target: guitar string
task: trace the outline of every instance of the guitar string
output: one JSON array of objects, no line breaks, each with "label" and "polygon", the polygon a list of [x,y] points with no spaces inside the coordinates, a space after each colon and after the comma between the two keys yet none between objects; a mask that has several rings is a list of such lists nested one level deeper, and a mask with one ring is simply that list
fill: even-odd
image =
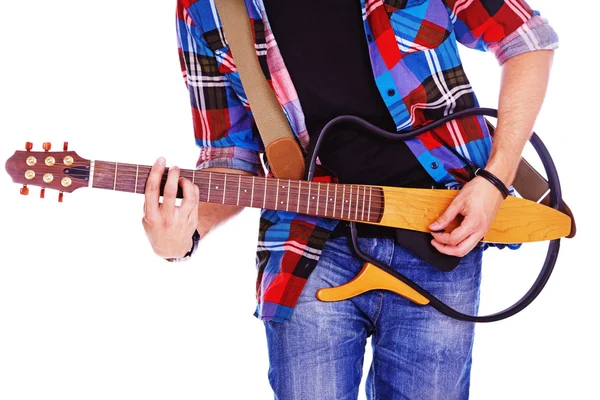
[{"label": "guitar string", "polygon": [[[383,213],[385,205],[385,197],[378,186],[366,185],[332,183],[329,185],[334,187],[334,192],[343,186],[349,187],[350,186],[360,188],[372,187],[378,189],[375,193],[370,193],[371,211],[375,213],[374,218],[376,218]],[[350,218],[353,213],[356,217],[358,210],[363,204],[359,194],[358,203],[354,201],[344,203],[345,197],[342,201],[334,203],[336,208],[331,210],[331,214],[334,218]],[[150,172],[151,167],[147,166],[141,166],[133,164],[127,164],[118,164],[120,173],[117,176],[124,178],[139,176],[139,170],[148,170],[144,172]],[[275,197],[280,185],[274,186],[273,185],[278,178],[273,178],[255,177],[257,180],[266,182],[266,192],[268,197]],[[188,170],[182,169],[182,177],[186,174],[194,174],[200,179],[197,183],[195,179],[195,184],[199,185],[208,183],[207,180],[210,181],[209,171],[193,170]],[[105,172],[110,175],[114,175],[114,168],[109,164],[114,164],[116,163],[103,162],[101,161],[94,170],[100,173]],[[296,207],[296,211],[301,206],[303,207],[307,202],[299,203],[293,199],[298,195],[298,188],[290,188],[291,208],[292,212]],[[436,194],[430,194],[420,193],[421,197],[431,197],[436,199],[432,202],[437,204],[440,198],[444,197],[451,201],[455,197],[456,193],[449,196],[443,196],[442,193]],[[229,194],[226,192],[224,196],[218,195],[224,200],[220,202],[212,202],[215,203],[219,203],[230,204],[237,203],[237,197],[231,193]],[[225,179],[226,173],[220,172],[210,172],[212,179]],[[241,179],[246,181],[241,187],[240,188],[250,189],[251,183],[247,181],[253,177],[243,176]],[[341,207],[347,203],[350,207],[349,211],[345,211],[341,211]],[[334,211],[339,204],[340,207],[340,216],[338,217]],[[316,203],[320,205],[323,203],[328,204],[326,200],[324,202],[320,196]],[[167,177],[163,174],[161,177],[161,186],[165,183]],[[275,207],[269,207],[277,210],[282,209],[281,204],[276,204]],[[308,191],[303,187],[300,191],[301,196]],[[312,184],[319,182],[297,181],[291,181],[294,182],[304,182]],[[329,218],[329,213],[316,214],[319,215],[323,215]],[[306,214],[311,214],[310,206]],[[87,167],[88,163],[79,163]],[[124,169],[127,172],[131,172],[131,174],[123,173]],[[427,198],[422,200],[422,202],[428,202]],[[119,189],[118,184],[113,190]],[[290,210],[290,205],[288,203],[287,210]],[[237,187],[235,180],[233,180],[233,184]],[[133,189],[128,186],[129,191],[133,191]],[[264,186],[260,185],[261,189],[258,190],[263,190]],[[279,179],[285,183],[286,179]],[[345,217],[346,212],[348,212],[348,217]],[[364,217],[361,211],[361,218]],[[134,168],[136,173],[132,173]],[[208,194],[206,200],[209,200]],[[46,167],[50,169],[54,167]],[[106,187],[106,189],[110,189],[110,187]],[[349,199],[353,201],[353,197]],[[202,194],[207,194],[206,192]]]},{"label": "guitar string", "polygon": [[[308,184],[308,181],[304,181],[290,180],[291,185],[281,185],[284,190],[280,195],[287,196],[284,186],[289,186],[289,195],[290,201],[286,203],[287,208],[296,209],[303,206],[310,201],[302,201],[299,203],[295,200],[300,192],[301,196],[311,193],[308,187],[302,188],[294,187],[294,183],[304,182]],[[255,177],[255,189],[261,192],[265,189],[261,181],[266,183],[267,187],[266,193],[268,197],[275,197],[279,191],[281,182],[282,183],[288,183],[287,179],[280,179],[280,184],[273,186],[276,182],[278,178],[273,178]],[[140,176],[140,169],[142,173],[151,171],[149,166],[139,166],[132,164],[118,164],[118,178],[132,179]],[[358,202],[354,201],[354,196],[348,198],[346,202],[350,206],[349,213],[357,215],[359,211],[368,198],[366,197],[368,185],[348,184],[346,185],[357,188],[359,193]],[[181,170],[181,176],[192,179],[192,175],[195,179],[194,182],[196,185],[207,184],[210,179],[208,175],[209,171]],[[375,193],[370,191],[371,211],[376,214],[384,210],[380,205],[383,201],[383,197],[378,189]],[[239,181],[241,183],[240,190],[247,190],[251,188],[251,182],[247,182],[253,178],[249,176],[235,175],[242,178],[237,181],[235,178],[232,179],[233,191],[237,190]],[[115,169],[112,165],[100,164],[94,170],[100,173],[104,172],[113,176],[110,180],[114,182],[114,176]],[[223,195],[215,195],[232,203],[237,202],[238,196],[230,190]],[[340,214],[340,218],[344,218],[341,214],[341,207],[345,199],[340,198],[332,209],[327,213],[323,212],[321,215],[330,215],[335,216],[338,212],[334,212],[339,205]],[[128,191],[134,191],[134,185],[128,185],[133,182],[121,181],[115,185],[111,184],[115,191],[122,188],[125,183]],[[212,179],[218,184],[223,183],[226,173],[218,172],[211,172],[213,175]],[[38,168],[38,173],[51,172],[55,172],[57,167],[47,166],[44,164],[39,164],[44,168]],[[326,197],[316,195],[314,199],[316,208],[316,203],[324,207],[324,203],[328,203]],[[340,191],[342,184],[334,183],[330,183],[330,192]],[[161,177],[161,185],[166,182],[167,177],[163,174]],[[247,191],[242,195],[241,191],[239,199],[244,200],[248,193]],[[312,190],[314,186],[320,182],[310,182]],[[275,209],[280,209],[282,204],[279,203],[275,205]],[[71,165],[80,164],[87,166],[87,163],[75,163]],[[202,195],[207,196],[207,191],[203,191]],[[96,178],[94,183],[98,183],[98,178]],[[137,184],[143,183],[143,179]],[[259,199],[256,204],[260,204]]]},{"label": "guitar string", "polygon": [[[205,184],[209,178],[209,172],[212,176],[212,180],[224,180],[224,177],[233,175],[222,172],[181,169],[181,176],[188,178],[185,174],[193,174],[195,178],[194,183],[199,184]],[[139,172],[146,173],[150,172],[151,167],[142,165],[118,163],[118,177],[123,179],[139,177]],[[456,191],[440,189],[437,190],[442,193],[431,194],[429,193],[419,193],[420,197],[431,197],[436,201],[442,198],[450,200],[456,196]],[[336,187],[361,187],[381,189],[381,186],[362,184],[322,183]],[[97,164],[94,171],[100,173],[104,172],[114,177],[115,166]],[[260,181],[266,181],[268,188],[277,188],[280,186],[272,186],[274,182],[278,178],[269,178],[254,176],[255,180]],[[242,176],[241,181],[243,182],[241,187],[245,189],[251,187],[251,182],[247,181],[252,179],[252,176],[233,174],[236,176]],[[56,167],[48,167],[44,163],[42,169],[38,168],[40,173],[48,172],[51,173],[56,171]],[[291,180],[291,184],[301,182],[312,186],[320,182],[301,180]],[[373,193],[372,195],[377,197],[382,200],[385,196],[380,193]],[[165,183],[166,177],[164,173],[161,178],[161,183]],[[73,163],[72,165],[81,165],[88,166],[88,163]],[[286,183],[289,179],[280,178],[280,183]],[[100,163],[115,164],[115,163],[104,162],[100,161]],[[233,184],[237,185],[234,177]],[[295,191],[297,188],[291,187]],[[414,189],[418,191],[424,189]],[[147,169],[147,171],[142,170]]]}]

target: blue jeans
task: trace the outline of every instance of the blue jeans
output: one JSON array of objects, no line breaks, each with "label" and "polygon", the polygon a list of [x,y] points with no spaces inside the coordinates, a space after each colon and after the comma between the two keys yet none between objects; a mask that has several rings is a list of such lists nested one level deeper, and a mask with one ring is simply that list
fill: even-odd
[{"label": "blue jeans", "polygon": [[[311,275],[290,320],[284,323],[265,322],[270,363],[269,379],[277,400],[318,400],[357,399],[362,374],[363,360],[367,338],[372,335],[373,360],[366,381],[367,398],[372,399],[452,400],[468,398],[474,330],[474,324],[453,320],[429,306],[419,306],[391,292],[376,290],[344,301],[329,303],[319,301],[314,295],[319,288],[338,286],[351,280],[362,268],[363,262],[355,257],[347,238],[341,237],[328,240],[317,266]],[[396,244],[392,238],[360,238],[361,249],[412,279],[440,299],[460,311],[476,315],[478,307],[481,272],[482,247],[477,247],[463,259],[457,268],[451,272],[441,272]]]}]

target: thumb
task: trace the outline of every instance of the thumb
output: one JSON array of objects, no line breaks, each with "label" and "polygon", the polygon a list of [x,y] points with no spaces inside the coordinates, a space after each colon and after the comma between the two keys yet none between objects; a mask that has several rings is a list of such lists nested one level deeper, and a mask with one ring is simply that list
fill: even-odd
[{"label": "thumb", "polygon": [[444,229],[456,218],[460,211],[460,206],[454,200],[450,205],[437,219],[437,220],[430,225],[429,229],[433,231],[439,231]]}]

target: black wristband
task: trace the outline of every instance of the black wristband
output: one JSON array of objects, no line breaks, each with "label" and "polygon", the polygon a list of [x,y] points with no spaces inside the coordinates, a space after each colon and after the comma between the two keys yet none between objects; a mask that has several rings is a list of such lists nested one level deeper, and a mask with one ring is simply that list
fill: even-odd
[{"label": "black wristband", "polygon": [[193,255],[197,248],[200,239],[200,235],[198,231],[196,229],[192,237],[193,243],[191,248],[183,257],[179,258],[166,258],[167,261],[172,262],[180,262],[188,260]]},{"label": "black wristband", "polygon": [[509,190],[500,179],[493,174],[486,170],[482,168],[477,168],[474,173],[475,176],[480,176],[487,180],[495,186],[501,193],[504,199],[510,194]]}]

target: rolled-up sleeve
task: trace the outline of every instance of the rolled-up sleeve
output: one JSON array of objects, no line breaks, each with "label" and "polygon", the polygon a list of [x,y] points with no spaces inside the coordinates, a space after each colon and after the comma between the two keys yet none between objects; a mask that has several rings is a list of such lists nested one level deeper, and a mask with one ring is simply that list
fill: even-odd
[{"label": "rolled-up sleeve", "polygon": [[202,36],[194,21],[180,1],[177,8],[177,36],[180,62],[183,75],[190,97],[195,141],[201,152],[196,165],[198,169],[216,167],[238,169],[262,176],[264,172],[260,159],[261,141],[254,133],[254,121],[251,114],[238,98],[225,74],[220,70],[217,58]]},{"label": "rolled-up sleeve", "polygon": [[455,33],[458,41],[468,47],[484,51],[490,51],[495,55],[500,65],[510,58],[527,52],[539,50],[553,50],[558,48],[558,36],[547,20],[541,17],[539,12],[534,10],[523,0],[444,0],[451,13]]}]

